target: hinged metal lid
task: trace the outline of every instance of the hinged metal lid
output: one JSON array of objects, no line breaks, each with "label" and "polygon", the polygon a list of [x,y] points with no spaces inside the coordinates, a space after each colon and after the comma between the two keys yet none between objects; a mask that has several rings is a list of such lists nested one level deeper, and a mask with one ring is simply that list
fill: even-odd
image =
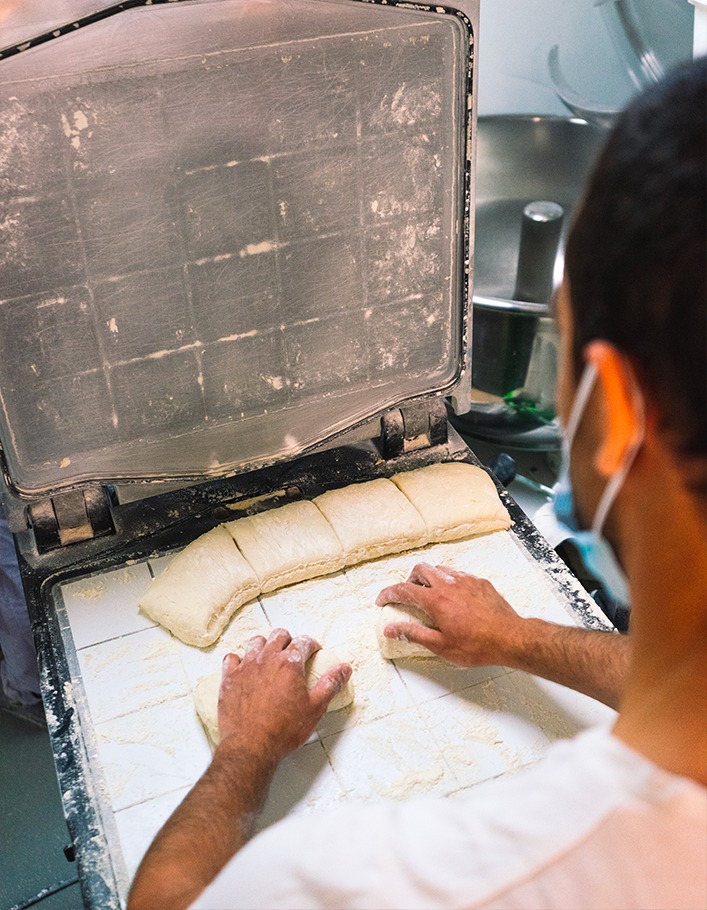
[{"label": "hinged metal lid", "polygon": [[43,495],[89,481],[222,476],[290,457],[408,400],[466,385],[471,146],[474,138],[472,58],[474,1],[455,9],[380,5],[358,0],[179,0],[119,11],[0,60],[0,436],[10,483],[23,496]]}]

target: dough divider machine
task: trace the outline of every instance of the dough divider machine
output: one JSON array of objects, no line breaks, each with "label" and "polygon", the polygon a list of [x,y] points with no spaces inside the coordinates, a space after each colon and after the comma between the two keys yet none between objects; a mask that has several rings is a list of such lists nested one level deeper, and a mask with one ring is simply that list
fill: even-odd
[{"label": "dough divider machine", "polygon": [[[99,755],[91,701],[83,684],[76,625],[65,602],[72,583],[152,560],[181,547],[222,521],[341,486],[443,461],[479,462],[448,422],[446,409],[469,410],[478,0],[460,0],[452,6],[339,0],[148,0],[97,6],[81,18],[27,34],[0,54],[0,421],[5,506],[15,538],[38,652],[51,743],[86,907],[121,907],[129,878]],[[547,576],[570,621],[605,628],[601,614],[499,483],[519,555]]]}]

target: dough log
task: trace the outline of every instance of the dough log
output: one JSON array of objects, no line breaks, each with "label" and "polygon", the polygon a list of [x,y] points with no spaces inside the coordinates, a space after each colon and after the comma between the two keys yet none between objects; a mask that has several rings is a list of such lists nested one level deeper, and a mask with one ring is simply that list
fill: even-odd
[{"label": "dough log", "polygon": [[217,640],[236,610],[259,593],[259,581],[251,567],[238,550],[230,534],[222,526],[218,526],[195,540],[175,556],[164,571],[152,580],[139,602],[140,609],[156,622],[165,627],[187,644],[205,647]]},{"label": "dough log", "polygon": [[138,604],[142,610],[188,644],[204,647],[216,641],[237,608],[259,595],[304,580],[335,572],[366,560],[438,542],[507,529],[512,523],[491,479],[481,468],[465,463],[456,462],[432,465],[392,476],[391,480],[380,478],[329,491],[310,501],[295,502],[229,522],[203,535],[175,557],[163,574],[153,580]]},{"label": "dough log", "polygon": [[422,546],[427,543],[427,530],[419,512],[390,480],[381,478],[329,491],[315,498],[314,502],[333,528],[342,546],[346,565],[354,565],[369,559]]},{"label": "dough log", "polygon": [[311,501],[299,501],[227,523],[225,527],[232,536],[240,551],[258,576],[262,593],[315,577],[332,573],[342,568],[344,563],[342,547],[330,524]]},{"label": "dough log", "polygon": [[507,529],[511,526],[510,516],[501,501],[494,483],[482,468],[461,461],[437,464],[395,475],[391,479],[415,507],[423,518],[430,541],[440,542]]}]

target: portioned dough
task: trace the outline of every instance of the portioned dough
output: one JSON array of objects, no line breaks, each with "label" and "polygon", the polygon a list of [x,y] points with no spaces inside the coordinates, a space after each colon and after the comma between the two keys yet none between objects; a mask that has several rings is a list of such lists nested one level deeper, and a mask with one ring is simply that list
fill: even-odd
[{"label": "portioned dough", "polygon": [[199,678],[193,692],[194,706],[211,743],[215,746],[219,744],[220,739],[218,727],[218,699],[222,674],[220,670],[211,674]]},{"label": "portioned dough", "polygon": [[490,477],[481,468],[465,463],[455,462],[429,466],[393,476],[391,480],[381,478],[326,492],[312,501],[296,502],[226,523],[191,543],[150,586],[139,605],[147,614],[189,645],[207,646],[218,638],[235,610],[253,597],[297,582],[328,574],[373,558],[442,541],[507,529],[512,524]]},{"label": "portioned dough", "polygon": [[415,507],[424,520],[429,540],[440,542],[507,529],[511,526],[510,516],[500,500],[496,487],[487,473],[482,469],[467,463],[453,462],[432,465],[411,471],[394,475],[391,479]]},{"label": "portioned dough", "polygon": [[343,548],[346,565],[354,565],[365,560],[422,546],[428,541],[425,525],[418,511],[389,479],[380,478],[375,480],[356,484],[326,492],[313,500],[332,526]]},{"label": "portioned dough", "polygon": [[379,610],[376,626],[376,632],[381,654],[384,658],[388,659],[435,656],[430,650],[422,645],[412,642],[386,638],[384,632],[387,625],[399,622],[412,622],[432,628],[433,624],[431,618],[423,611],[414,607],[389,604]]},{"label": "portioned dough", "polygon": [[343,551],[336,534],[312,501],[299,501],[230,522],[224,526],[232,536],[240,551],[250,564],[257,575],[263,593],[300,581],[337,571],[343,567]]},{"label": "portioned dough", "polygon": [[140,609],[156,622],[165,627],[187,644],[203,647],[210,645],[219,637],[236,609],[259,594],[259,581],[251,567],[238,550],[231,536],[223,527],[219,526],[196,539],[174,557],[165,570],[152,580],[139,602]]},{"label": "portioned dough", "polygon": [[[320,649],[308,660],[305,668],[307,689],[311,690],[323,674],[342,663],[342,661],[333,651]],[[352,679],[349,679],[343,689],[333,697],[327,708],[327,713],[346,707],[353,702],[354,694]]]},{"label": "portioned dough", "polygon": [[[218,727],[218,701],[221,679],[221,669],[211,674],[200,678],[194,690],[193,695],[196,710],[210,740],[214,746],[218,745],[220,739]],[[305,668],[307,689],[311,690],[322,675],[328,670],[343,663],[334,652],[322,649],[316,652],[307,662]],[[326,712],[340,709],[350,704],[354,698],[354,687],[350,678],[346,685],[330,702]]]}]

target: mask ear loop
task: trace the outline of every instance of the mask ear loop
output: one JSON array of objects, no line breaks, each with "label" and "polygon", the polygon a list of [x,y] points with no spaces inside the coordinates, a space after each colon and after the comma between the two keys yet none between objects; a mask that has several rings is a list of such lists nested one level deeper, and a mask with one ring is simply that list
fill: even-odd
[{"label": "mask ear loop", "polygon": [[585,367],[576,392],[567,426],[565,430],[565,441],[568,455],[571,448],[578,426],[586,407],[587,402],[592,391],[599,371],[593,362],[588,362]]},{"label": "mask ear loop", "polygon": [[642,393],[636,388],[634,380],[633,394],[638,420],[638,432],[629,452],[621,468],[611,477],[606,486],[599,501],[592,525],[592,532],[600,536],[609,512],[632,466],[644,439],[645,429],[645,407]]}]

